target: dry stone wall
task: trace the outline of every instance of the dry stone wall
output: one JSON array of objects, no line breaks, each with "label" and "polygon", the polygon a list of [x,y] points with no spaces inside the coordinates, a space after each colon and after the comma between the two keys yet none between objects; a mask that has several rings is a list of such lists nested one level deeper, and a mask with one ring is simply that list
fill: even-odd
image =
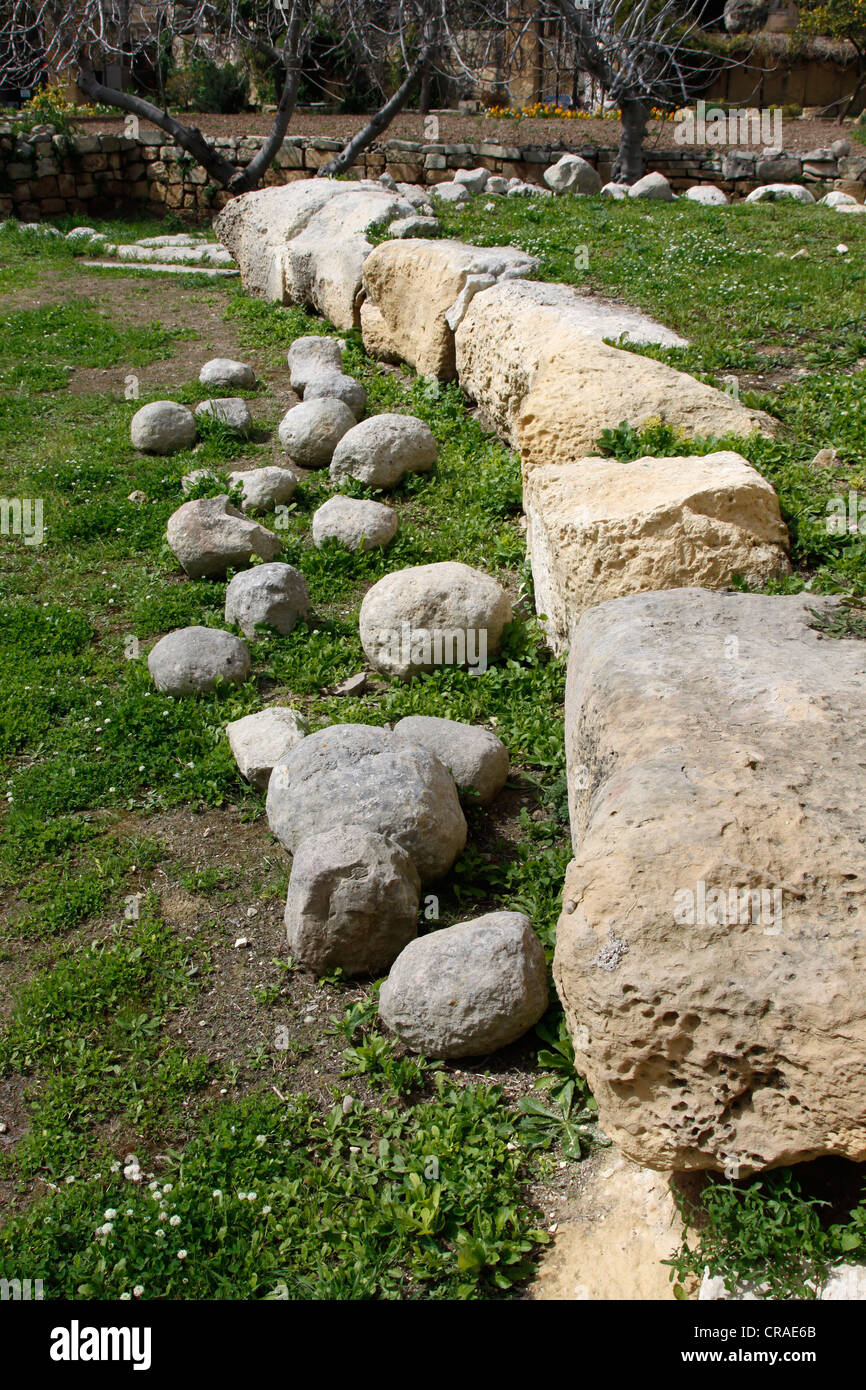
[{"label": "dry stone wall", "polygon": [[[0,214],[26,221],[72,213],[105,212],[129,204],[156,214],[169,210],[191,222],[206,222],[229,201],[229,195],[160,131],[143,131],[137,138],[107,133],[58,134],[51,126],[38,127],[26,137],[17,137],[8,123],[0,125]],[[566,151],[579,154],[596,167],[603,183],[609,179],[616,149],[581,144],[509,145],[493,141],[470,143],[423,143],[394,139],[376,143],[361,155],[351,171],[356,178],[378,178],[387,171],[396,181],[430,186],[450,180],[458,167],[485,167],[493,173],[541,184],[543,171]],[[664,173],[677,193],[697,183],[711,182],[734,196],[743,196],[762,184],[778,180],[779,162],[754,151],[715,152],[691,148],[648,152],[648,170]],[[840,182],[862,202],[866,193],[866,155],[836,156],[829,149],[785,156],[785,181],[801,180],[819,197]],[[338,140],[321,137],[288,136],[265,179],[265,187],[311,178],[342,146]],[[263,136],[220,137],[213,143],[239,165],[248,164],[265,141]]]}]

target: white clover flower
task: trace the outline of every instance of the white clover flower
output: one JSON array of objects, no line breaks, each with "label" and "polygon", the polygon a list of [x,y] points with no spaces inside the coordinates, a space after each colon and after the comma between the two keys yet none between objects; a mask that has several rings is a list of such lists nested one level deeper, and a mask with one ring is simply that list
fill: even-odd
[{"label": "white clover flower", "polygon": [[180,1216],[176,1215],[172,1215],[169,1221],[169,1225],[173,1227],[179,1226],[181,1224],[181,1220]]},{"label": "white clover flower", "polygon": [[164,1194],[169,1194],[173,1189],[173,1185],[170,1183],[168,1183],[163,1186],[162,1190]]},{"label": "white clover flower", "polygon": [[182,1249],[177,1252],[177,1256],[178,1260],[186,1260],[188,1252],[184,1249]]},{"label": "white clover flower", "polygon": [[272,1209],[270,1205],[265,1205],[261,1210],[263,1215],[268,1215],[271,1213]]},{"label": "white clover flower", "polygon": [[136,1297],[141,1297],[144,1292],[144,1286],[140,1284],[133,1287],[133,1295]]},{"label": "white clover flower", "polygon": [[115,1220],[117,1216],[117,1211],[113,1208],[107,1208],[104,1213],[104,1217],[107,1222],[111,1222]]},{"label": "white clover flower", "polygon": [[155,1232],[155,1237],[160,1239],[165,1237],[165,1232],[161,1228],[157,1228]]},{"label": "white clover flower", "polygon": [[119,1295],[120,1301],[131,1301],[131,1295],[129,1291],[124,1291]]},{"label": "white clover flower", "polygon": [[252,1203],[257,1200],[257,1196],[256,1192],[251,1192],[247,1194],[247,1200]]},{"label": "white clover flower", "polygon": [[221,1189],[214,1189],[212,1193],[213,1198],[217,1199],[221,1199],[223,1195]]}]

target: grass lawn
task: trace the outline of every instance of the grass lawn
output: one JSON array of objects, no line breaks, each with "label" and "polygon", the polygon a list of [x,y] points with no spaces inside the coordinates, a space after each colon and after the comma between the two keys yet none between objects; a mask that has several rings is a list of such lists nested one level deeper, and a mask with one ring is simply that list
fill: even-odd
[{"label": "grass lawn", "polygon": [[[468,848],[427,904],[426,925],[443,926],[495,907],[526,910],[550,955],[568,849],[562,726],[564,663],[551,658],[537,631],[525,558],[518,459],[479,427],[458,390],[371,363],[352,336],[346,367],[366,384],[371,411],[408,409],[431,424],[441,451],[433,473],[409,477],[394,494],[401,530],[387,551],[364,555],[310,545],[310,515],[329,494],[320,474],[305,475],[280,530],[284,558],[306,574],[315,616],[288,636],[256,639],[248,685],[198,700],[172,701],[153,690],[143,657],[159,635],[185,624],[223,625],[223,584],[186,580],[164,543],[166,520],[180,503],[183,473],[279,459],[274,429],[289,403],[285,349],[297,335],[328,329],[305,312],[258,303],[225,281],[90,271],[63,244],[9,229],[0,234],[0,434],[4,498],[42,499],[45,544],[0,535],[0,750],[3,761],[0,968],[0,1199],[0,1277],[44,1278],[47,1297],[294,1298],[514,1297],[525,1286],[559,1211],[574,1197],[576,1161],[593,1144],[592,1103],[574,1070],[558,1004],[531,1037],[476,1065],[436,1065],[408,1055],[376,1027],[375,986],[307,978],[287,956],[281,919],[290,860],[267,831],[263,798],[240,779],[222,732],[227,721],[277,700],[303,709],[313,729],[338,721],[382,724],[415,712],[491,724],[512,753],[510,784],[486,813],[470,806]],[[742,397],[781,416],[781,438],[736,443],[777,488],[792,537],[795,574],[784,588],[848,594],[854,626],[866,585],[864,537],[827,532],[827,502],[866,488],[864,477],[866,330],[861,219],[785,205],[725,209],[517,199],[442,214],[450,235],[522,246],[541,257],[541,277],[582,283],[645,308],[690,339],[692,347],[657,354],[711,380],[735,374]],[[511,592],[517,615],[501,659],[480,676],[445,669],[406,686],[377,677],[359,699],[331,692],[364,665],[356,618],[365,588],[387,571],[451,558],[492,572]],[[262,385],[247,394],[257,429],[242,445],[214,429],[192,450],[161,459],[135,454],[128,421],[145,399],[201,400],[198,367],[215,354],[252,361]],[[713,448],[650,426],[641,436],[621,428],[599,445],[616,456]],[[166,226],[108,223],[99,229],[128,241]],[[838,451],[829,468],[811,462],[827,446]]]}]

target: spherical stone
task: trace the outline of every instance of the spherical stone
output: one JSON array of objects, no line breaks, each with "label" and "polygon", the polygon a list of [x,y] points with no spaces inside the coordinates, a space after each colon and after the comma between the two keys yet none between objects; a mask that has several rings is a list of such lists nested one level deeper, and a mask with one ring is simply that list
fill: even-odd
[{"label": "spherical stone", "polygon": [[425,472],[433,468],[437,455],[437,446],[432,432],[422,421],[410,416],[393,413],[384,413],[370,417],[345,433],[334,450],[330,471],[332,480],[338,485],[350,477],[374,487],[394,487],[407,472]]},{"label": "spherical stone", "polygon": [[370,664],[383,673],[403,680],[446,664],[484,671],[490,658],[498,654],[503,630],[513,615],[508,595],[492,577],[459,562],[442,562],[434,564],[407,568],[384,576],[366,594],[360,609],[360,638]]},{"label": "spherical stone", "polygon": [[515,912],[496,912],[420,937],[408,945],[395,962],[379,995],[379,1016],[411,1050],[438,1058],[487,1055],[514,1042],[539,1021],[548,1004],[547,970],[543,948],[526,915]]},{"label": "spherical stone", "polygon": [[192,626],[171,632],[155,644],[148,656],[148,668],[156,686],[162,693],[178,696],[211,692],[220,680],[241,685],[249,676],[251,665],[250,655],[245,643],[232,634],[217,629]]},{"label": "spherical stone", "polygon": [[307,724],[303,715],[288,706],[270,706],[264,709],[228,723],[225,731],[240,774],[259,791],[265,791],[274,765],[297,743],[307,734]]},{"label": "spherical stone", "polygon": [[267,818],[273,833],[292,853],[308,835],[327,832],[345,824],[360,825],[395,840],[409,854],[423,882],[446,874],[465,845],[466,825],[452,777],[435,756],[379,727],[344,723],[323,729],[303,740],[273,770],[267,794]]},{"label": "spherical stone", "polygon": [[327,540],[336,540],[351,550],[369,550],[387,545],[393,538],[398,528],[398,517],[394,509],[371,500],[335,496],[328,500],[312,516],[312,535],[315,546],[322,546]]},{"label": "spherical stone", "polygon": [[201,368],[199,378],[200,384],[213,387],[253,388],[256,381],[254,369],[248,364],[225,358],[216,358],[208,361]]},{"label": "spherical stone", "polygon": [[684,195],[687,200],[696,202],[703,205],[712,206],[728,205],[729,200],[726,194],[720,189],[712,185],[703,184],[692,186],[686,190]]},{"label": "spherical stone", "polygon": [[314,377],[307,384],[304,391],[304,402],[324,398],[341,400],[351,410],[356,421],[361,419],[365,413],[367,401],[366,391],[362,383],[348,375],[340,373],[329,373]]},{"label": "spherical stone", "polygon": [[297,479],[291,471],[277,466],[266,466],[244,471],[235,471],[229,474],[229,484],[233,488],[240,484],[243,492],[242,509],[245,513],[274,511],[275,506],[289,502],[297,489]]},{"label": "spherical stone", "polygon": [[188,575],[195,578],[224,578],[229,568],[237,569],[249,565],[254,555],[271,561],[281,548],[281,541],[274,533],[245,517],[241,511],[229,504],[227,496],[223,494],[213,498],[194,499],[182,504],[171,516],[167,524],[167,543]]},{"label": "spherical stone", "polygon": [[245,570],[234,576],[227,588],[225,602],[225,620],[240,627],[245,636],[252,638],[256,636],[256,625],[260,623],[272,628],[282,635],[290,634],[300,617],[310,614],[310,601],[306,581],[300,571],[286,563],[268,563]]},{"label": "spherical stone", "polygon": [[394,734],[427,748],[450,770],[459,789],[468,788],[475,792],[482,804],[488,803],[505,785],[509,770],[509,754],[503,742],[488,729],[434,716],[407,716],[394,725]]},{"label": "spherical stone", "polygon": [[290,371],[290,385],[294,390],[303,392],[311,379],[324,373],[331,372],[341,373],[345,342],[340,338],[308,335],[296,339],[288,351],[287,358]]},{"label": "spherical stone", "polygon": [[381,974],[389,968],[402,949],[417,935],[420,877],[409,855],[395,842],[363,826],[345,825],[305,838],[295,851],[286,904],[285,921],[289,951],[305,967],[321,975],[340,967],[346,976]]},{"label": "spherical stone", "polygon": [[134,414],[130,423],[130,433],[133,446],[140,451],[157,454],[167,454],[191,447],[196,440],[196,423],[192,412],[186,407],[170,401],[157,401],[146,404]]},{"label": "spherical stone", "polygon": [[197,418],[210,418],[222,425],[232,434],[245,438],[252,432],[252,417],[245,399],[234,397],[209,399],[200,403],[194,412]]},{"label": "spherical stone", "polygon": [[301,467],[310,468],[326,467],[331,461],[334,451],[346,433],[357,426],[355,416],[343,401],[329,397],[304,402],[291,408],[282,419],[278,431],[281,444],[293,461]]}]

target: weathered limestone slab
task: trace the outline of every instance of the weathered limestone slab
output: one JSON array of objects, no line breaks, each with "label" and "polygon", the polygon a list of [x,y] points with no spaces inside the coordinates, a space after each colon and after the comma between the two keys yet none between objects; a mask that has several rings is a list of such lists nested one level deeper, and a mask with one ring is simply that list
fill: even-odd
[{"label": "weathered limestone slab", "polygon": [[866,827],[863,814],[863,769],[866,764],[866,642],[825,637],[810,627],[810,609],[832,610],[833,601],[807,595],[776,597],[685,589],[623,598],[586,611],[572,637],[566,705],[566,745],[574,858],[567,873],[554,970],[580,1067],[599,1103],[601,1128],[632,1158],[655,1169],[725,1169],[733,1175],[830,1154],[866,1160]]},{"label": "weathered limestone slab", "polygon": [[476,294],[455,334],[457,372],[462,387],[477,403],[485,423],[521,451],[525,478],[538,463],[570,463],[593,453],[602,431],[627,421],[637,428],[656,418],[681,429],[688,436],[746,435],[758,430],[772,434],[776,423],[763,412],[748,410],[731,397],[663,363],[606,345],[600,339],[625,333],[635,342],[658,342],[669,346],[676,335],[641,314],[608,306],[596,315],[594,303],[567,286],[517,282],[500,284]]},{"label": "weathered limestone slab", "polygon": [[414,214],[412,204],[377,181],[359,180],[351,183],[311,178],[248,193],[230,201],[214,221],[215,231],[240,268],[243,285],[248,291],[276,302],[311,305],[344,331],[357,326],[363,264],[373,247],[365,234],[371,227]]},{"label": "weathered limestone slab", "polygon": [[728,587],[734,574],[741,574],[755,585],[788,573],[787,534],[773,486],[738,454],[729,451],[684,458],[642,458],[628,463],[592,457],[565,464],[538,465],[527,476],[524,491],[528,551],[532,567],[537,612],[545,615],[548,639],[556,652],[567,650],[569,632],[584,610],[602,601],[633,593],[690,586]]},{"label": "weathered limestone slab", "polygon": [[368,258],[364,267],[364,287],[368,297],[360,315],[366,349],[392,359],[403,359],[421,374],[447,379],[455,376],[454,329],[475,293],[502,280],[528,274],[538,263],[524,252],[511,247],[478,248],[456,240],[408,238],[381,243]]}]

